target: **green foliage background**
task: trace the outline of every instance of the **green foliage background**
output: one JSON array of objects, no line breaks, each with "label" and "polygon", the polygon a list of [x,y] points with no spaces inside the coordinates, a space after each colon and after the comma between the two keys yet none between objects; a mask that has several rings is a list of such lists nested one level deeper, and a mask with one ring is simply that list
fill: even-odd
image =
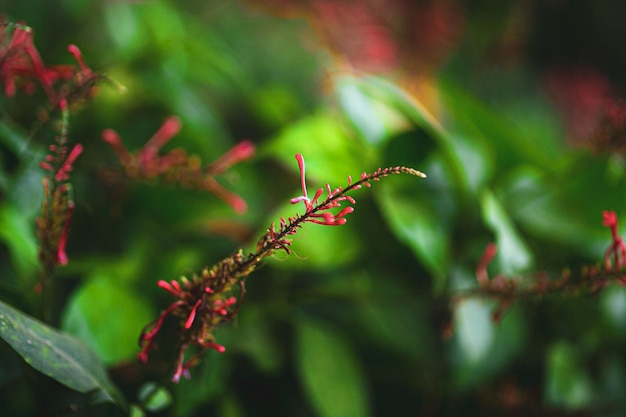
[{"label": "green foliage background", "polygon": [[[503,35],[497,18],[514,14],[513,2],[496,10],[479,4],[467,10],[467,36],[431,81],[441,104],[434,120],[413,102],[398,83],[382,77],[333,72],[333,61],[305,20],[278,17],[237,1],[1,1],[0,5],[10,21],[24,21],[35,30],[35,42],[46,63],[71,63],[66,45],[78,44],[91,68],[102,71],[127,91],[103,84],[97,97],[71,116],[70,140],[86,146],[72,173],[76,206],[68,247],[69,265],[58,270],[55,327],[79,338],[101,359],[131,409],[96,404],[28,368],[6,343],[0,352],[0,397],[7,415],[34,415],[42,397],[53,415],[61,415],[74,403],[89,415],[157,412],[169,416],[431,416],[559,411],[621,416],[626,390],[626,289],[612,285],[597,295],[571,294],[515,303],[498,325],[490,318],[495,305],[477,297],[450,304],[451,295],[477,286],[473,271],[487,243],[495,241],[500,249],[490,272],[533,279],[533,271],[546,271],[558,278],[563,267],[575,268],[600,260],[610,242],[610,232],[601,225],[602,210],[614,209],[626,219],[624,158],[616,153],[595,154],[566,142],[566,129],[541,84],[541,73],[530,63],[484,70],[486,45]],[[292,257],[279,254],[248,278],[246,299],[236,322],[217,331],[217,340],[228,348],[225,354],[210,353],[187,381],[174,385],[167,383],[168,364],[159,363],[147,371],[135,361],[139,332],[172,300],[155,282],[195,273],[243,247],[250,247],[272,222],[300,211],[287,201],[300,193],[295,153],[305,154],[309,187],[345,185],[347,176],[387,166],[405,165],[427,172],[428,179],[393,177],[355,193],[356,209],[346,225],[335,229],[308,224],[295,238]],[[41,201],[41,171],[37,166],[55,133],[43,130],[31,141],[29,132],[44,98],[23,96],[0,100],[0,298],[28,314],[34,314],[33,291],[38,265],[34,223]],[[249,210],[241,217],[210,193],[134,184],[119,194],[102,183],[100,169],[118,163],[100,136],[105,127],[118,131],[131,151],[142,146],[168,115],[180,116],[184,129],[165,148],[182,147],[210,163],[240,140],[251,138],[259,148],[256,157],[219,177],[220,182],[247,200]],[[163,389],[153,396],[145,394],[153,382]],[[160,340],[160,350],[168,354],[167,340]],[[452,323],[452,337],[442,337]]]}]

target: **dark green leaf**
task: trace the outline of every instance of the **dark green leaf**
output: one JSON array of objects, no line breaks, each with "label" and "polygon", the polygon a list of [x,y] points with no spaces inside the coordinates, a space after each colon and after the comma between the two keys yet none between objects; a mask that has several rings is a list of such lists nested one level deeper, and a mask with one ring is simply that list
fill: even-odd
[{"label": "dark green leaf", "polygon": [[[439,291],[444,288],[446,272],[449,267],[450,246],[449,217],[447,208],[440,205],[446,205],[446,198],[437,200],[433,197],[437,194],[432,194],[425,190],[419,188],[424,185],[413,178],[407,178],[402,181],[397,180],[393,181],[388,180],[376,187],[380,187],[375,194],[381,205],[381,209],[391,229],[399,240],[407,244],[413,251],[418,259],[434,274],[435,286]],[[415,181],[412,189],[398,186],[398,183],[407,182],[411,180]],[[429,182],[435,177],[429,171]]]},{"label": "dark green leaf", "polygon": [[98,392],[103,400],[122,405],[123,400],[109,380],[106,371],[98,357],[81,342],[73,337],[52,328],[0,301],[0,335],[29,365],[72,389],[83,393]]}]

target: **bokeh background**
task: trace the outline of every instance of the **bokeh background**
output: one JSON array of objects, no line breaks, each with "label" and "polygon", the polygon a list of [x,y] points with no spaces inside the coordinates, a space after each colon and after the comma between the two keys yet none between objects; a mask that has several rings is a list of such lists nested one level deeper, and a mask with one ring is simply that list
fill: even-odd
[{"label": "bokeh background", "polygon": [[[601,221],[604,209],[626,214],[624,161],[626,117],[624,102],[626,5],[619,1],[510,1],[308,0],[304,1],[168,0],[0,0],[0,9],[11,22],[24,21],[35,30],[35,42],[46,64],[73,63],[66,45],[78,44],[88,64],[113,80],[99,84],[99,95],[71,113],[70,140],[86,146],[72,173],[76,206],[68,247],[69,265],[58,270],[56,326],[83,339],[109,367],[111,376],[130,403],[139,403],[148,383],[164,386],[158,415],[283,416],[624,415],[626,392],[626,290],[613,283],[597,294],[569,292],[515,301],[497,324],[491,317],[496,305],[478,296],[456,298],[477,287],[474,271],[487,244],[494,241],[500,250],[488,271],[527,283],[547,275],[553,278],[601,260],[612,239]],[[247,295],[237,320],[215,333],[227,353],[210,352],[189,379],[173,386],[157,375],[167,367],[140,367],[135,358],[140,330],[173,300],[155,282],[197,273],[240,248],[251,248],[272,222],[301,210],[287,201],[301,192],[294,153],[305,154],[309,187],[345,185],[347,176],[387,166],[406,165],[426,172],[429,178],[393,177],[355,193],[356,209],[345,226],[333,228],[308,224],[295,238],[293,255],[278,254],[246,280]],[[21,160],[14,138],[41,152],[55,134],[44,129],[31,136],[45,96],[40,93],[0,99],[0,265],[2,298],[28,312],[38,264],[34,223],[41,201],[41,172],[33,161]],[[103,128],[115,128],[131,151],[140,148],[170,114],[181,118],[183,129],[165,148],[181,147],[210,163],[239,141],[250,138],[259,148],[255,157],[220,176],[219,182],[248,201],[248,211],[241,216],[212,194],[144,184],[111,185],[103,181],[102,169],[118,165],[113,151],[100,139]],[[17,357],[3,344],[0,380],[3,407],[13,415],[29,415],[44,388],[30,384]],[[66,393],[56,386],[57,398],[61,411]],[[168,339],[162,339],[160,347],[167,354]]]}]

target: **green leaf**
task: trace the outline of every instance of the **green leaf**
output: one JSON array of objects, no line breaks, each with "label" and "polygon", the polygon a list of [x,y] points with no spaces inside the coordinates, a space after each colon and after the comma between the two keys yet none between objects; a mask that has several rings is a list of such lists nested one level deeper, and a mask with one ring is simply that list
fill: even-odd
[{"label": "green leaf", "polygon": [[150,310],[138,295],[134,293],[131,287],[122,284],[117,286],[107,275],[97,271],[86,284],[73,294],[62,317],[62,328],[80,339],[100,356],[105,363],[113,363],[132,358],[137,352],[137,338],[143,326],[155,317]]},{"label": "green leaf", "polygon": [[79,340],[52,328],[0,301],[0,336],[32,367],[72,389],[82,393],[98,392],[103,400],[112,402],[121,406],[125,403],[108,378],[106,371],[98,357]]},{"label": "green leaf", "polygon": [[484,223],[495,233],[498,247],[498,255],[499,271],[507,275],[529,268],[533,262],[533,256],[509,216],[491,191],[484,190],[481,200],[481,205]]},{"label": "green leaf", "polygon": [[[258,151],[258,156],[266,156],[277,157],[289,168],[297,173],[298,166],[294,157],[296,153],[302,153],[306,162],[307,181],[312,193],[327,182],[335,187],[345,184],[348,174],[356,178],[365,170],[371,169],[373,151],[349,135],[349,132],[337,117],[329,113],[318,113],[290,125],[276,137]],[[298,189],[299,181],[294,183],[294,189]],[[302,192],[297,190],[298,195]]]},{"label": "green leaf", "polygon": [[375,296],[366,298],[357,311],[359,315],[359,321],[363,323],[364,329],[377,344],[384,346],[391,355],[398,354],[404,355],[412,360],[425,362],[431,360],[435,357],[436,343],[436,337],[429,326],[432,319],[431,312],[426,309],[427,300],[410,294],[408,289],[404,292],[390,291],[380,288],[384,286],[380,281],[372,284],[376,286]]},{"label": "green leaf", "polygon": [[0,208],[0,240],[5,242],[9,249],[12,262],[20,278],[26,280],[33,277],[39,265],[37,256],[38,252],[36,238],[32,229],[32,223],[19,210],[7,205],[2,205]]},{"label": "green leaf", "polygon": [[284,356],[275,337],[271,319],[268,315],[267,306],[261,306],[253,304],[248,304],[245,309],[240,310],[237,317],[237,326],[222,326],[219,330],[217,336],[220,343],[228,347],[230,352],[241,352],[246,355],[256,366],[260,370],[265,373],[274,373],[280,370],[284,360]]},{"label": "green leaf", "polygon": [[458,151],[456,144],[448,131],[444,129],[439,120],[425,108],[425,107],[416,97],[412,96],[396,85],[383,79],[376,77],[366,78],[370,88],[375,88],[377,95],[383,101],[398,112],[403,115],[415,125],[421,128],[431,137],[435,140],[451,176],[460,191],[467,191],[469,183],[463,170],[464,165],[462,158]]},{"label": "green leaf", "polygon": [[545,389],[546,400],[550,405],[573,409],[585,407],[590,405],[593,396],[592,387],[592,381],[580,362],[580,358],[576,348],[564,342],[561,342],[551,347],[547,355],[547,364]]},{"label": "green leaf", "polygon": [[494,340],[494,326],[491,316],[491,312],[492,308],[491,304],[479,299],[469,299],[459,303],[455,310],[455,327],[460,348],[466,359],[471,363],[476,363],[482,361],[490,350]]},{"label": "green leaf", "polygon": [[172,401],[172,395],[167,389],[153,382],[149,382],[142,386],[139,391],[138,397],[145,409],[151,412],[157,412],[162,410],[171,405]]},{"label": "green leaf", "polygon": [[310,400],[313,406],[321,417],[357,417],[370,415],[367,389],[365,383],[365,377],[354,353],[343,337],[338,333],[324,326],[306,320],[298,322],[296,351],[299,371]]},{"label": "green leaf", "polygon": [[561,244],[593,258],[601,256],[609,243],[610,234],[607,228],[602,226],[602,210],[615,209],[620,219],[626,214],[619,198],[626,184],[626,177],[621,173],[616,173],[613,161],[587,154],[579,153],[562,156],[549,172],[527,167],[514,170],[500,188],[499,195],[506,195],[506,200],[502,201],[521,227],[533,236]]},{"label": "green leaf", "polygon": [[42,153],[40,149],[34,147],[32,141],[29,140],[28,134],[19,127],[12,124],[5,120],[0,123],[0,143],[4,144],[11,152],[15,153],[20,160],[28,160],[26,161],[40,160]]},{"label": "green leaf", "polygon": [[177,416],[189,416],[196,415],[198,409],[206,408],[207,404],[216,402],[233,391],[228,389],[228,385],[224,383],[231,375],[230,362],[224,360],[222,355],[216,351],[211,350],[205,354],[202,363],[198,367],[194,368],[192,376],[193,380],[187,383],[176,384],[173,388],[173,392],[172,415]]},{"label": "green leaf", "polygon": [[551,167],[562,152],[562,146],[558,141],[562,134],[557,129],[556,117],[550,105],[542,98],[540,93],[528,92],[536,96],[524,100],[517,95],[512,104],[498,102],[498,109],[491,108],[470,92],[447,80],[440,85],[444,110],[453,130],[481,141],[487,141],[497,156],[493,161],[498,165],[497,169],[508,169],[518,164],[535,164],[545,167]]},{"label": "green leaf", "polygon": [[[401,182],[407,183],[416,178],[408,178],[404,180],[396,179],[397,180],[388,179],[383,183],[376,186],[381,188],[375,192],[375,196],[381,204],[381,210],[391,229],[400,241],[406,243],[413,251],[418,259],[433,273],[437,291],[443,289],[448,268],[450,250],[449,215],[447,208],[440,205],[447,205],[445,199],[438,200],[426,190],[420,189],[421,183],[415,182],[411,190],[396,185]],[[435,178],[429,170],[429,182]]]},{"label": "green leaf", "polygon": [[344,112],[354,127],[367,142],[372,145],[381,144],[393,134],[407,127],[408,119],[396,109],[389,105],[378,82],[372,82],[373,77],[363,77],[343,76],[335,78],[335,87],[338,98]]},{"label": "green leaf", "polygon": [[[451,352],[453,355],[452,362],[455,366],[455,382],[461,387],[473,387],[501,373],[514,360],[522,354],[528,331],[522,309],[517,306],[511,307],[505,311],[501,321],[497,324],[493,323],[492,315],[497,307],[496,303],[478,299],[468,299],[458,303],[455,308],[454,321],[456,331]],[[469,270],[461,273],[469,275]]]},{"label": "green leaf", "polygon": [[605,319],[611,327],[613,334],[623,337],[626,336],[626,288],[613,283],[599,294],[601,310]]},{"label": "green leaf", "polygon": [[109,33],[109,35],[115,46],[128,56],[133,56],[141,47],[142,43],[142,39],[146,39],[146,28],[138,18],[134,10],[133,6],[126,3],[108,3],[104,9],[103,17]]}]

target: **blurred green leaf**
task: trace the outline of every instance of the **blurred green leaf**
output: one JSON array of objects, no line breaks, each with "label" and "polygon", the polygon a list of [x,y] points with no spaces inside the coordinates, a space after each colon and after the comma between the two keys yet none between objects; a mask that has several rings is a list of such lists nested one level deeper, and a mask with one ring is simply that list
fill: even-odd
[{"label": "blurred green leaf", "polygon": [[[410,180],[414,180],[414,190],[410,191],[397,185],[403,181],[393,181],[388,180],[379,185],[375,195],[380,203],[382,212],[391,229],[401,242],[406,243],[414,252],[417,257],[434,275],[436,291],[441,291],[444,287],[446,273],[449,267],[450,243],[448,220],[448,214],[438,207],[440,201],[435,201],[428,192],[420,189],[421,184],[411,177],[405,184]],[[434,178],[429,170],[429,179]]]},{"label": "blurred green leaf", "polygon": [[[488,142],[497,158],[492,160],[497,164],[497,169],[505,171],[519,164],[532,164],[548,168],[552,166],[563,150],[561,145],[556,139],[560,137],[556,128],[555,118],[541,98],[537,98],[526,104],[523,112],[517,108],[511,109],[511,116],[506,116],[504,111],[498,111],[490,107],[466,90],[456,85],[450,79],[441,83],[442,101],[446,119],[450,121],[451,129],[469,137]],[[526,113],[537,114],[534,119],[527,118]],[[537,110],[541,104],[542,112]],[[547,113],[552,116],[546,118]]]},{"label": "blurred green leaf", "polygon": [[372,145],[380,145],[393,134],[404,128],[408,127],[408,122],[405,116],[388,104],[389,98],[385,96],[386,91],[381,89],[381,83],[370,81],[375,79],[371,77],[362,78],[343,76],[334,78],[337,96],[344,112],[354,127],[367,142]]},{"label": "blurred green leaf", "polygon": [[499,272],[507,275],[527,269],[533,264],[533,256],[522,237],[516,229],[515,225],[502,206],[490,190],[485,190],[482,195],[481,204],[483,219],[485,223],[492,231],[496,236],[496,241],[498,248],[498,254],[497,259],[499,266]]},{"label": "blurred green leaf", "polygon": [[456,383],[463,387],[469,387],[478,385],[500,373],[524,352],[524,348],[528,335],[527,326],[524,319],[523,310],[516,305],[507,309],[499,323],[495,323],[493,319],[493,313],[497,307],[495,303],[479,299],[468,299],[457,304],[454,315],[456,333],[452,351],[452,363],[456,366],[455,375]]},{"label": "blurred green leaf", "polygon": [[202,365],[194,369],[192,382],[176,384],[172,389],[174,398],[173,407],[173,415],[181,417],[186,416],[193,416],[197,414],[197,410],[203,406],[227,395],[229,391],[229,384],[225,383],[229,378],[231,370],[229,362],[224,360],[224,356],[216,351],[212,350],[205,355]]},{"label": "blurred green leaf", "polygon": [[365,377],[354,353],[344,338],[338,333],[329,328],[307,320],[302,320],[297,323],[296,356],[299,373],[312,405],[321,417],[354,417],[370,415],[367,388],[365,384]]},{"label": "blurred green leaf", "polygon": [[110,36],[120,50],[127,56],[132,56],[137,53],[144,42],[143,41],[146,37],[146,29],[139,20],[136,13],[137,6],[126,2],[113,2],[105,4],[103,17]]},{"label": "blurred green leaf", "polygon": [[626,288],[616,284],[611,284],[608,288],[604,289],[600,295],[601,311],[611,327],[612,331],[616,334],[623,337],[626,336]]},{"label": "blurred green leaf", "polygon": [[144,417],[145,415],[145,413],[143,409],[138,406],[139,405],[132,404],[129,408],[129,414],[128,412],[129,417]]},{"label": "blurred green leaf", "polygon": [[481,362],[490,351],[495,337],[494,324],[491,317],[492,308],[492,304],[479,299],[469,299],[461,302],[455,307],[455,327],[461,352],[462,352],[468,362],[473,363]]},{"label": "blurred green leaf", "polygon": [[593,387],[592,382],[587,372],[582,365],[580,355],[575,347],[565,342],[559,342],[551,347],[546,355],[545,399],[549,405],[571,409],[575,409],[585,407],[590,405],[593,397]]},{"label": "blurred green leaf", "polygon": [[300,110],[300,106],[294,94],[283,86],[279,85],[273,85],[251,91],[250,104],[254,113],[261,123],[271,130],[278,129],[288,124],[289,121],[298,114]]},{"label": "blurred green leaf", "polygon": [[495,170],[495,158],[492,147],[483,139],[479,137],[453,132],[449,134],[451,142],[454,144],[455,154],[457,155],[460,167],[466,180],[467,185],[473,194],[478,194],[479,190],[490,182]]},{"label": "blurred green leaf", "polygon": [[615,196],[620,194],[626,185],[626,176],[616,176],[609,160],[578,153],[564,155],[548,172],[526,166],[513,171],[500,186],[502,199],[502,203],[521,226],[536,236],[550,241],[563,243],[574,250],[595,257],[601,256],[610,241],[610,233],[602,224],[602,211],[614,209],[620,217],[626,214],[625,209],[615,200]]},{"label": "blurred green leaf", "polygon": [[106,371],[98,357],[79,340],[58,331],[28,316],[8,305],[0,301],[0,336],[19,353],[26,362],[34,368],[72,389],[83,393],[98,392],[103,400],[112,402],[123,407],[124,401],[109,380]]},{"label": "blurred green leaf", "polygon": [[415,360],[429,360],[434,356],[435,340],[431,331],[428,313],[425,308],[426,302],[415,295],[407,293],[386,293],[380,290],[383,284],[376,282],[376,296],[366,300],[358,311],[364,324],[374,340],[388,348],[387,353],[397,352]]},{"label": "blurred green leaf", "polygon": [[468,184],[466,176],[463,170],[463,162],[451,135],[442,125],[435,115],[428,111],[419,99],[409,94],[395,84],[378,77],[369,77],[368,84],[375,88],[381,100],[403,115],[415,125],[423,129],[436,142],[444,165],[446,165],[449,174],[456,186],[456,190],[464,194],[468,188]]},{"label": "blurred green leaf", "polygon": [[173,399],[171,394],[164,386],[159,386],[153,382],[149,382],[140,387],[138,397],[145,409],[151,412],[157,412],[162,410],[171,405]]},{"label": "blurred green leaf", "polygon": [[139,296],[129,286],[114,281],[114,278],[101,271],[96,271],[70,298],[62,317],[62,328],[80,339],[101,357],[104,362],[109,364],[132,358],[138,352],[137,341],[142,328],[155,317],[151,310]]},{"label": "blurred green leaf", "polygon": [[[346,184],[348,174],[356,178],[364,171],[370,169],[373,162],[373,150],[366,147],[350,135],[340,119],[327,112],[320,112],[290,125],[276,137],[259,149],[258,156],[271,156],[279,159],[288,167],[297,172],[298,167],[294,155],[298,153],[302,153],[306,162],[307,180],[310,188],[309,192],[313,194],[317,188],[321,187],[328,182],[334,187]],[[299,181],[294,184],[294,189],[298,189]]]},{"label": "blurred green leaf", "polygon": [[26,280],[33,278],[39,266],[38,257],[38,246],[36,237],[33,232],[31,220],[24,217],[24,213],[19,211],[8,205],[0,205],[0,239],[5,242],[9,249],[12,263],[21,279]]},{"label": "blurred green leaf", "polygon": [[24,130],[18,126],[6,120],[0,121],[0,143],[3,144],[21,160],[31,161],[35,160],[39,161],[43,153],[41,149],[37,148]]},{"label": "blurred green leaf", "polygon": [[229,351],[239,351],[246,355],[253,361],[260,371],[267,373],[273,373],[279,370],[284,360],[284,356],[280,348],[279,341],[275,339],[266,305],[247,304],[245,309],[242,309],[237,316],[237,326],[223,326],[216,335],[220,343],[228,347]]}]

